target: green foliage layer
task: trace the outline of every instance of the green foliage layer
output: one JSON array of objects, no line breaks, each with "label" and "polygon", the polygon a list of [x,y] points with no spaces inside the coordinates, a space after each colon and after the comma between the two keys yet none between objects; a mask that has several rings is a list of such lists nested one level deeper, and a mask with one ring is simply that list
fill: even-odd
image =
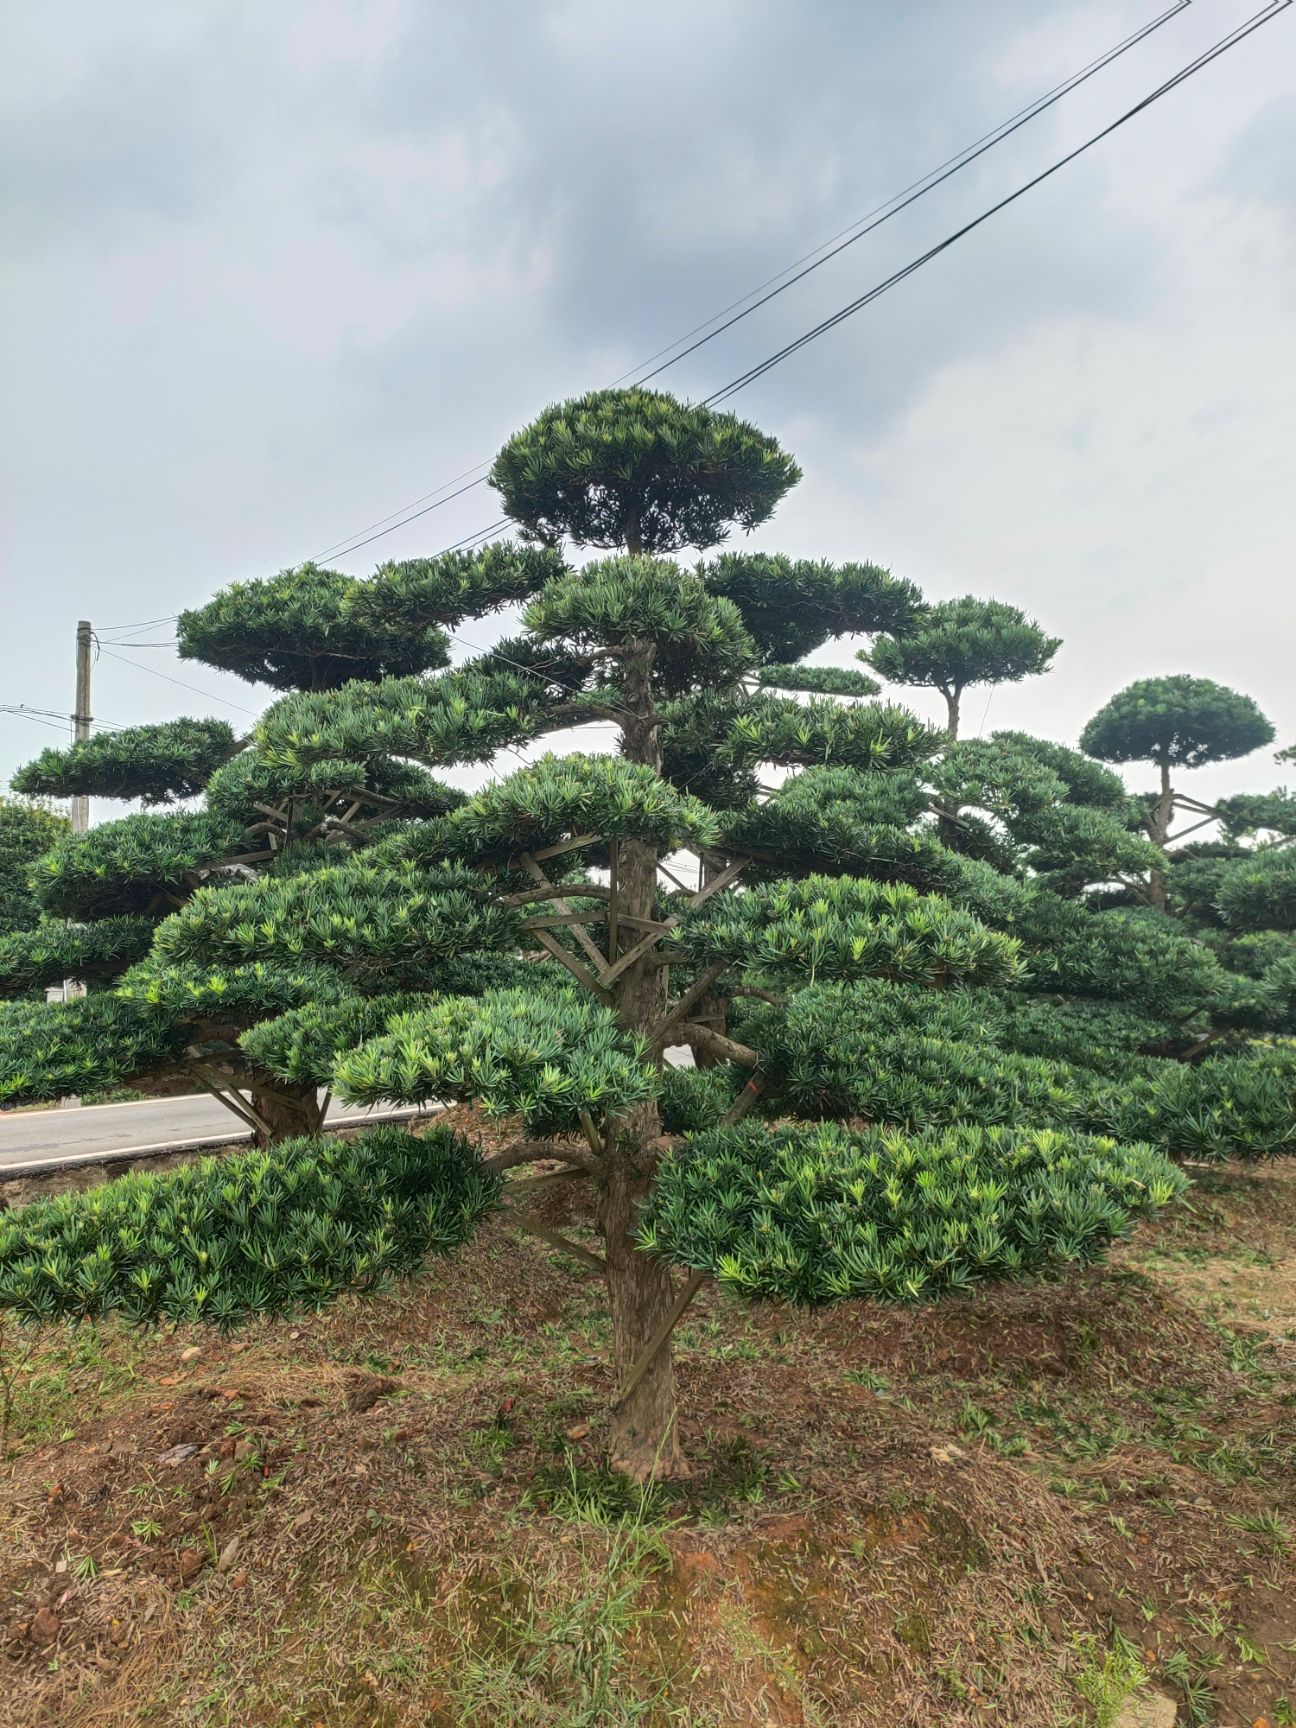
[{"label": "green foliage layer", "polygon": [[502,448],[489,475],[507,513],[530,536],[551,544],[568,535],[579,544],[659,554],[690,546],[703,549],[723,541],[733,525],[749,532],[767,519],[785,492],[800,479],[800,470],[772,439],[732,415],[681,403],[665,393],[635,387],[600,391],[550,407]]},{"label": "green foliage layer", "polygon": [[1134,1223],[1177,1197],[1187,1185],[1180,1173],[1151,1148],[1041,1130],[1021,1132],[961,1128],[915,1135],[884,1129],[853,1132],[832,1125],[780,1128],[745,1125],[698,1135],[663,1161],[640,1233],[641,1247],[679,1264],[709,1271],[724,1285],[745,1296],[815,1304],[852,1297],[910,1301],[968,1289],[984,1280],[1020,1276],[1053,1264],[1091,1260]]},{"label": "green foliage layer", "polygon": [[461,1243],[495,1202],[500,1179],[484,1169],[472,1145],[444,1128],[416,1137],[397,1129],[379,1127],[350,1141],[322,1136],[285,1141],[272,1149],[211,1158],[165,1174],[134,1174],[82,1193],[69,1193],[0,1214],[0,1306],[32,1320],[92,1318],[115,1312],[130,1320],[207,1321],[226,1326],[253,1316],[319,1307],[347,1288],[371,1289],[397,1273],[413,1271],[427,1255],[448,1253]]},{"label": "green foliage layer", "polygon": [[1252,699],[1210,680],[1180,675],[1138,681],[1117,694],[1089,721],[1081,735],[1081,749],[1100,760],[1116,762],[1145,761],[1186,768],[1245,755],[1273,739],[1275,731]]},{"label": "green foliage layer", "polygon": [[146,807],[200,795],[211,775],[235,752],[233,729],[224,721],[208,719],[180,719],[103,733],[61,749],[48,748],[14,776],[14,789],[27,793],[59,797],[80,796],[139,799]]}]

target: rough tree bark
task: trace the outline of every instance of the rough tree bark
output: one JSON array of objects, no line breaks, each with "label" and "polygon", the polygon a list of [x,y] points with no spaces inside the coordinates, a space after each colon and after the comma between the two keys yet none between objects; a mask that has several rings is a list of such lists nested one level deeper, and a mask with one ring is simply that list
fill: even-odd
[{"label": "rough tree bark", "polygon": [[[598,1218],[604,1240],[607,1290],[613,1325],[613,1356],[618,1385],[622,1385],[672,1308],[676,1292],[669,1268],[635,1249],[634,1238],[638,1208],[649,1192],[660,1135],[660,1118],[656,1102],[636,1106],[617,1120],[606,1148]],[[686,1466],[678,1443],[673,1360],[667,1343],[629,1397],[613,1407],[609,1448],[611,1466],[635,1479],[684,1473]],[[653,644],[633,644],[622,662],[625,711],[622,721],[625,757],[660,771],[662,762],[651,681]],[[666,1004],[666,978],[651,951],[616,980],[614,993],[618,1017],[627,1029],[648,1033],[661,1018]],[[619,913],[632,918],[652,919],[656,912],[658,858],[654,847],[626,839],[618,847],[617,890]]]},{"label": "rough tree bark", "polygon": [[251,1084],[251,1101],[253,1109],[269,1131],[268,1135],[258,1129],[255,1137],[259,1145],[270,1145],[284,1139],[318,1132],[324,1118],[315,1084],[295,1085],[275,1079],[272,1089],[259,1090],[255,1079]]},{"label": "rough tree bark", "polygon": [[946,736],[950,742],[957,742],[960,720],[961,691],[956,688],[946,687],[941,690],[947,704],[947,721]]},{"label": "rough tree bark", "polygon": [[[1170,767],[1167,759],[1160,760],[1160,793],[1152,816],[1147,825],[1150,837],[1157,846],[1164,848],[1168,836],[1174,810],[1174,795],[1170,780]],[[1167,893],[1165,872],[1153,869],[1149,874],[1148,897],[1151,906],[1163,912],[1167,909]]]}]

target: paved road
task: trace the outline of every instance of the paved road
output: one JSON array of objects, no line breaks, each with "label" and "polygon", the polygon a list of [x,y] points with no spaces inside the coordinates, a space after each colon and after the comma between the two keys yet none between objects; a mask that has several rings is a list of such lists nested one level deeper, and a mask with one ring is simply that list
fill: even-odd
[{"label": "paved road", "polygon": [[[76,1162],[119,1151],[156,1152],[251,1138],[227,1109],[206,1093],[172,1098],[26,1112],[0,1112],[0,1171],[49,1162]],[[366,1112],[336,1105],[327,1118],[329,1126],[411,1113],[380,1105]]]}]

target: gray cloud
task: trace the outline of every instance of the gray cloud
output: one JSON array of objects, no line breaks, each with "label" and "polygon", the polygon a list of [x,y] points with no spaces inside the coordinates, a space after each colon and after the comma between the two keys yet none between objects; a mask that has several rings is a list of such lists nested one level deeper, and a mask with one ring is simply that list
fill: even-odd
[{"label": "gray cloud", "polygon": [[[1134,0],[896,6],[847,0],[727,0],[637,8],[594,0],[498,0],[478,8],[400,0],[323,0],[266,7],[67,2],[14,19],[0,141],[11,166],[16,261],[6,322],[11,401],[4,700],[63,707],[76,617],[113,622],[172,613],[227,581],[300,559],[481,460],[545,401],[610,380],[1005,117],[1153,14]],[[1069,641],[1051,679],[995,698],[1019,723],[1066,736],[1125,676],[1217,664],[1260,696],[1296,736],[1278,622],[1290,613],[1291,411],[1278,381],[1290,360],[1293,23],[1288,17],[731,404],[795,448],[808,476],[762,540],[802,553],[875,556],[942,593],[992,591],[1030,607]],[[983,162],[663,377],[666,387],[701,396],[922,250],[1118,112],[1247,12],[1239,0],[1199,5]],[[224,709],[115,661],[100,663],[98,707],[115,720]],[[348,568],[435,548],[495,518],[484,488],[348,560]],[[242,705],[260,694],[159,652],[132,655]],[[36,726],[0,717],[0,779],[48,739]],[[1261,785],[1275,773],[1260,758],[1243,771]]]}]

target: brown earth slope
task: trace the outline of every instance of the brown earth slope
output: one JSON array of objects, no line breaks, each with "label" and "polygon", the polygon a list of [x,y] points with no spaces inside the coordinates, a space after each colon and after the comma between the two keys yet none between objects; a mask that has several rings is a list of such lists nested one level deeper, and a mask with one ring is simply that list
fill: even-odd
[{"label": "brown earth slope", "polygon": [[[295,1322],[264,1323],[231,1338],[189,1329],[141,1335],[115,1323],[4,1340],[18,1383],[0,1486],[0,1725],[15,1728],[133,1724],[326,1728],[479,1725],[888,1728],[1109,1724],[1143,1683],[1177,1702],[1180,1723],[1296,1724],[1296,1164],[1206,1175],[1176,1215],[1145,1231],[1107,1267],[920,1310],[748,1308],[705,1288],[679,1335],[689,1482],[639,1494],[599,1470],[607,1336],[598,1279],[498,1223],[417,1282]],[[552,1214],[579,1235],[580,1216]]]}]

